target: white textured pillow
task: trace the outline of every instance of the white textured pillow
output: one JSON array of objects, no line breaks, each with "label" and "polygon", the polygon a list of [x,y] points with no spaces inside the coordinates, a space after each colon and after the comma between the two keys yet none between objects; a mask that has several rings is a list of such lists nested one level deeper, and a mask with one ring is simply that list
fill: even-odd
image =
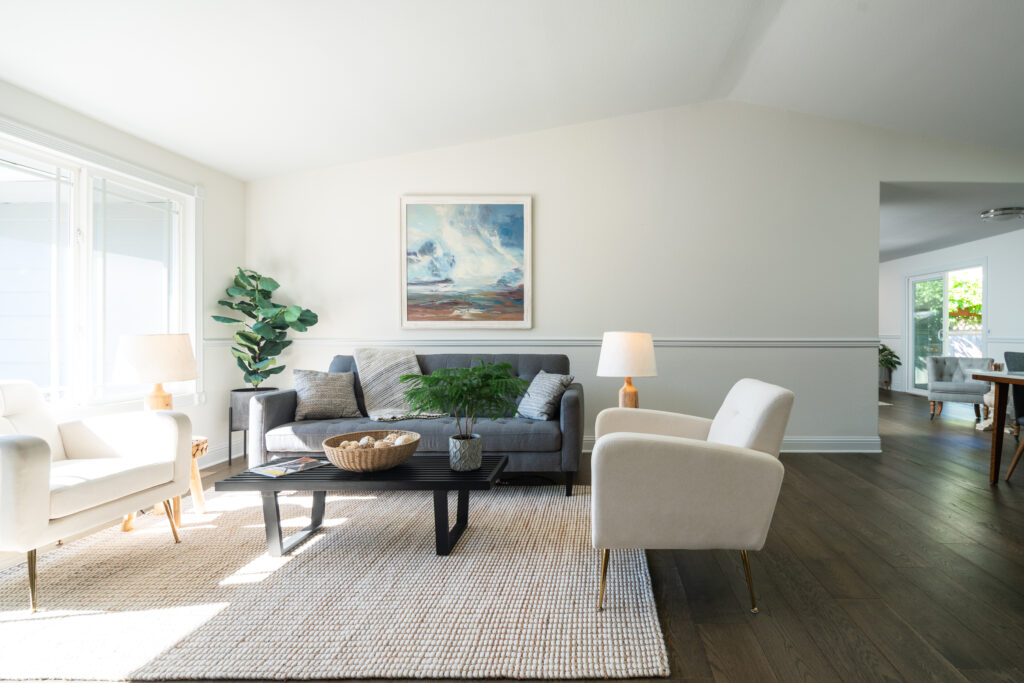
[{"label": "white textured pillow", "polygon": [[524,417],[541,420],[549,420],[556,414],[562,396],[567,388],[573,381],[573,376],[548,373],[542,370],[533,379],[525,396],[520,403],[518,411]]},{"label": "white textured pillow", "polygon": [[354,390],[354,373],[332,373],[304,370],[293,370],[293,377],[297,398],[295,420],[316,419],[329,419],[347,417],[361,417]]}]

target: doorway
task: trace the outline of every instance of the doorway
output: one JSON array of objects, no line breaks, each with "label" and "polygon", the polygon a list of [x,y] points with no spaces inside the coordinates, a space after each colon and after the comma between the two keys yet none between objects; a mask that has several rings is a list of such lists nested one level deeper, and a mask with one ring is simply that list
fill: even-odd
[{"label": "doorway", "polygon": [[935,356],[983,357],[987,348],[983,318],[985,283],[985,264],[974,265],[914,276],[909,279],[909,293],[910,329],[908,354],[912,361],[912,373],[908,389],[914,393],[924,394],[928,390],[927,357]]}]

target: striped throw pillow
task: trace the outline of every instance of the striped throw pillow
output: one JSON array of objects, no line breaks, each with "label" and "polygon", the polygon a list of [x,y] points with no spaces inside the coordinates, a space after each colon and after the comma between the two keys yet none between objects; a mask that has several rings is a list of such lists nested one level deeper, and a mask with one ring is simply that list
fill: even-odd
[{"label": "striped throw pillow", "polygon": [[354,373],[332,373],[304,370],[293,370],[293,379],[297,397],[295,420],[316,419],[329,419],[347,417],[361,417],[354,390]]},{"label": "striped throw pillow", "polygon": [[573,381],[573,376],[548,373],[542,370],[533,379],[525,396],[520,403],[518,413],[524,417],[541,420],[550,420],[557,412],[562,395]]}]

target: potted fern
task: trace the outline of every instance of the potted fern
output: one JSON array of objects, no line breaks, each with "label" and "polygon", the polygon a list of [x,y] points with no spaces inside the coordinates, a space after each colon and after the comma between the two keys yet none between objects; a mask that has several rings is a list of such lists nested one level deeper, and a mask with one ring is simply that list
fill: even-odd
[{"label": "potted fern", "polygon": [[476,358],[477,364],[467,368],[442,368],[429,375],[406,374],[399,379],[406,384],[405,395],[412,410],[419,413],[438,413],[452,415],[455,419],[457,433],[449,438],[450,468],[459,472],[480,469],[483,449],[481,437],[473,432],[477,419],[484,417],[494,418],[514,415],[517,409],[517,401],[526,391],[530,383],[515,376],[509,363],[488,363]]},{"label": "potted fern", "polygon": [[232,353],[248,387],[231,391],[231,430],[248,430],[248,401],[255,393],[275,390],[275,388],[259,386],[268,378],[283,371],[286,366],[277,364],[277,356],[293,342],[287,339],[289,331],[303,332],[318,322],[318,315],[297,305],[283,306],[272,302],[273,293],[281,287],[278,282],[253,270],[238,268],[232,285],[225,290],[228,298],[217,301],[240,317],[213,315],[213,320],[226,324],[240,326],[233,336]]},{"label": "potted fern", "polygon": [[891,348],[884,344],[880,344],[878,351],[879,375],[879,379],[887,390],[890,388],[893,371],[902,365],[901,359]]}]

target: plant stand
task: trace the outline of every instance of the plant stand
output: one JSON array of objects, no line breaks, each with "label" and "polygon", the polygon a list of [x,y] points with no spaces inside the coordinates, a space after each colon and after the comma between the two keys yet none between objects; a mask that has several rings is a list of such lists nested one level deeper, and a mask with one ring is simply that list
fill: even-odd
[{"label": "plant stand", "polygon": [[231,391],[229,401],[228,452],[228,464],[230,468],[232,461],[232,436],[235,431],[243,431],[243,458],[247,459],[247,444],[249,421],[249,401],[255,394],[276,391],[276,386],[267,388],[254,388],[236,389]]}]

